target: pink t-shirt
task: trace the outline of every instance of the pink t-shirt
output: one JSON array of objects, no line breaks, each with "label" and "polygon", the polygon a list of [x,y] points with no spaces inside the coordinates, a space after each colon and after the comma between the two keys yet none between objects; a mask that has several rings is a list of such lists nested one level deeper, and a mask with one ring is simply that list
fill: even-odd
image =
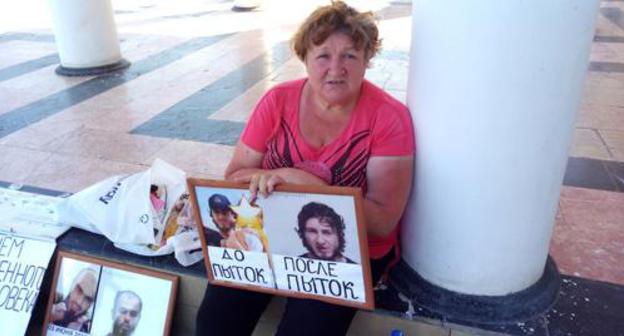
[{"label": "pink t-shirt", "polygon": [[[299,107],[301,95],[306,79],[300,79],[278,85],[267,92],[258,103],[241,137],[243,143],[255,150],[264,153],[262,169],[274,169],[288,167],[300,168],[321,178],[331,185],[359,187],[366,193],[366,170],[368,159],[373,156],[403,156],[413,154],[415,149],[413,128],[407,107],[368,81],[363,82],[360,97],[347,126],[340,136],[331,143],[320,148],[316,148],[307,143],[300,133],[299,126]],[[371,258],[379,258],[386,254],[397,241],[398,225],[396,230],[387,237],[369,237],[369,251]]]}]

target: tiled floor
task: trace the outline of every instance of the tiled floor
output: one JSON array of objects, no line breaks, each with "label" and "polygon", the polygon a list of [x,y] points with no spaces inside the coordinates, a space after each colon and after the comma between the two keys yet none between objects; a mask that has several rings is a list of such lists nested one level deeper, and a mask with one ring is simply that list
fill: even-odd
[{"label": "tiled floor", "polygon": [[589,189],[572,187],[564,187],[561,194],[560,209],[551,245],[551,252],[554,256],[562,273],[624,285],[624,193],[618,192],[598,191]]},{"label": "tiled floor", "polygon": [[[34,0],[25,0],[18,3],[3,4],[0,13],[0,181],[74,192],[111,175],[145,170],[155,158],[161,158],[185,170],[190,176],[220,178],[232,153],[233,145],[258,97],[271,85],[304,75],[304,68],[288,50],[288,41],[296,25],[313,7],[327,1],[313,0],[300,1],[266,0],[260,10],[244,13],[231,12],[232,0],[181,0],[173,2],[161,0],[113,0],[123,56],[133,64],[125,73],[109,76],[74,78],[60,77],[53,73],[58,61],[48,10]],[[576,127],[550,251],[562,273],[624,286],[624,0],[605,0],[601,4],[583,100]],[[379,15],[384,48],[367,73],[367,78],[405,101],[409,53],[411,9],[408,1],[351,1],[354,5],[373,10]],[[420,332],[429,335],[448,334],[450,330],[428,332],[424,326]],[[469,331],[453,331],[453,335],[463,335]],[[366,334],[355,327],[353,334]]]}]

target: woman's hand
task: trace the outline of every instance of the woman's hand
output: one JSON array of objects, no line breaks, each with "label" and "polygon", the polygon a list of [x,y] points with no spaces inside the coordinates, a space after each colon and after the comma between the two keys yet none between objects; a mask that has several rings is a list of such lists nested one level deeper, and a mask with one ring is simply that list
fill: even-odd
[{"label": "woman's hand", "polygon": [[270,170],[256,169],[245,174],[240,174],[232,180],[236,182],[241,183],[249,183],[249,188],[252,200],[256,198],[258,191],[265,199],[271,193],[272,193],[277,185],[285,183],[284,178],[275,170]]},{"label": "woman's hand", "polygon": [[256,151],[243,143],[239,141],[237,145],[232,159],[226,169],[225,176],[226,179],[240,183],[250,183],[249,188],[252,198],[255,199],[258,192],[264,197],[266,197],[275,190],[276,186],[286,183],[293,184],[303,184],[326,185],[327,183],[317,176],[297,168],[283,168],[271,170],[261,169],[264,153]]},{"label": "woman's hand", "polygon": [[239,183],[249,183],[249,189],[251,194],[251,198],[256,199],[258,192],[265,198],[269,196],[275,189],[278,185],[286,183],[291,184],[326,185],[327,183],[320,178],[308,172],[295,168],[282,168],[271,170],[257,169],[249,169],[237,172],[232,180]]}]

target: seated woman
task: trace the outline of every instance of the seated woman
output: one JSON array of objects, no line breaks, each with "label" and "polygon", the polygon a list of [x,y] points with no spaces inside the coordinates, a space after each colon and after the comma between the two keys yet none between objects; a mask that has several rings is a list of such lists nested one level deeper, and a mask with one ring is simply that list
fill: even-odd
[{"label": "seated woman", "polygon": [[[411,185],[415,145],[412,124],[407,108],[381,89],[364,79],[367,66],[380,47],[378,31],[371,12],[361,13],[341,2],[336,1],[313,12],[300,27],[293,39],[293,49],[305,66],[309,77],[284,83],[269,90],[258,103],[236,147],[234,155],[226,171],[226,179],[250,184],[252,194],[260,193],[266,198],[278,184],[309,184],[360,187],[363,192],[373,283],[377,282],[389,264],[398,253],[397,246],[398,223],[404,210]],[[270,300],[271,295],[209,285],[197,316],[197,335],[250,335]],[[278,331],[278,335],[345,335],[356,312],[354,308],[333,305],[315,300],[289,298]]]}]

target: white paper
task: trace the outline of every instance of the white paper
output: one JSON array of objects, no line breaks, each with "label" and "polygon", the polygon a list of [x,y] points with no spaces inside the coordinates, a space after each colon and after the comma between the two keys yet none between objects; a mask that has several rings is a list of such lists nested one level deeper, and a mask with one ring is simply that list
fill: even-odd
[{"label": "white paper", "polygon": [[274,288],[274,281],[271,268],[269,265],[267,254],[260,252],[254,252],[210,246],[208,246],[214,279],[221,280],[237,283],[255,285],[263,287]]},{"label": "white paper", "polygon": [[275,277],[278,289],[302,293],[318,295],[333,298],[364,303],[365,301],[365,294],[362,270],[361,265],[356,264],[312,259],[300,257],[286,256],[273,254],[272,256],[275,273]]},{"label": "white paper", "polygon": [[69,225],[58,222],[58,204],[64,199],[61,198],[37,194],[16,190],[0,188],[0,230],[15,233],[21,235],[38,237],[51,239],[55,239],[69,229]]}]

